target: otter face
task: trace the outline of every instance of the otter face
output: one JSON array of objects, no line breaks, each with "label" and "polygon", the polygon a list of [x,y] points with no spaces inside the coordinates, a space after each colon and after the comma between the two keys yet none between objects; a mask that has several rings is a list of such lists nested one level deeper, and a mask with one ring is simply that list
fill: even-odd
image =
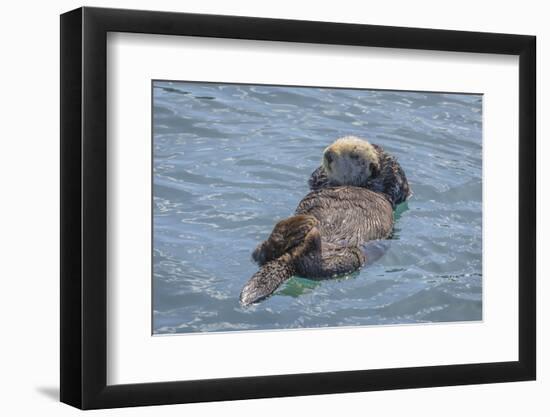
[{"label": "otter face", "polygon": [[378,154],[376,150],[368,141],[352,136],[348,136],[339,139],[325,149],[323,156],[322,164],[327,174],[329,181],[335,185],[343,185],[362,186],[371,177],[377,175],[379,164]]}]

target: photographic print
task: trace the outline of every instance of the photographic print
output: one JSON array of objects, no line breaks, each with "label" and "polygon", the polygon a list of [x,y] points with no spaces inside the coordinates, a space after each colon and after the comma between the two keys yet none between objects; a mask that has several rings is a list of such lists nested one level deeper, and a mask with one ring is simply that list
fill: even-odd
[{"label": "photographic print", "polygon": [[251,331],[482,321],[482,94],[221,83],[168,80],[152,80],[152,239],[153,335],[207,332]]}]

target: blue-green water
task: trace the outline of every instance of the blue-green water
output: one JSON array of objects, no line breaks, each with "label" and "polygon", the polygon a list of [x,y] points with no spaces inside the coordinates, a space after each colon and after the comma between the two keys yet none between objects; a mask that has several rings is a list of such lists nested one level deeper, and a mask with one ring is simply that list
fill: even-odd
[{"label": "blue-green water", "polygon": [[[482,174],[482,95],[258,86],[173,82],[153,82],[153,311],[153,333],[168,333],[301,328],[482,320]],[[398,157],[415,195],[397,208],[395,233],[383,258],[351,276],[319,282],[293,277],[269,299],[245,309],[239,305],[239,291],[258,267],[251,260],[252,249],[270,234],[275,222],[292,214],[298,202],[308,191],[307,178],[319,164],[323,149],[338,137],[349,135],[364,137]]]}]

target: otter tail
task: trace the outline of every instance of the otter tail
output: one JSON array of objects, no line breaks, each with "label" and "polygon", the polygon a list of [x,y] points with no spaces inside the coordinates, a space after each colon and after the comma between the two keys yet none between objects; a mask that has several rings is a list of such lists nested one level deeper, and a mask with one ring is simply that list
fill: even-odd
[{"label": "otter tail", "polygon": [[252,256],[255,261],[260,265],[260,269],[247,283],[241,292],[240,298],[241,304],[245,306],[259,301],[270,295],[285,281],[295,274],[295,261],[310,251],[318,250],[320,246],[320,235],[317,227],[318,221],[315,217],[308,215],[294,215],[277,223],[267,240],[257,247]]},{"label": "otter tail", "polygon": [[258,272],[256,272],[243,288],[240,295],[240,301],[243,307],[259,301],[271,295],[281,284],[292,276],[295,272],[288,253],[276,259],[268,262],[263,265]]}]

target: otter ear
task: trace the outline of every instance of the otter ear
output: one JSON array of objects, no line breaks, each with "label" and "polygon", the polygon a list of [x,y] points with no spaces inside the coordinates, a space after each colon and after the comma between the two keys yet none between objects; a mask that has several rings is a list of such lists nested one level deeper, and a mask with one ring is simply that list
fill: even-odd
[{"label": "otter ear", "polygon": [[371,162],[369,165],[369,168],[371,173],[371,177],[376,177],[378,176],[380,171],[379,170],[379,166],[376,164]]}]

